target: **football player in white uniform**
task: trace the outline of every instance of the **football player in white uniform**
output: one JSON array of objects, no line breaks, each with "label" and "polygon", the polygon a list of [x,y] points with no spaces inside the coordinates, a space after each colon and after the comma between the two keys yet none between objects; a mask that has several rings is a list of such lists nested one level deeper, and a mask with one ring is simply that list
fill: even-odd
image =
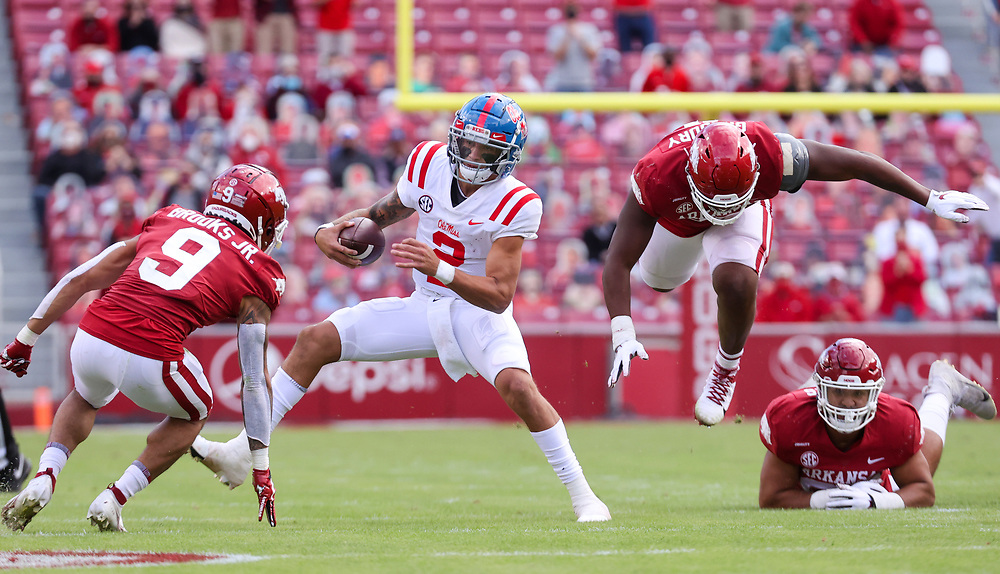
[{"label": "football player in white uniform", "polygon": [[[302,396],[323,366],[336,361],[382,361],[437,356],[448,375],[456,381],[466,374],[482,374],[523,421],[570,494],[578,522],[610,521],[609,508],[593,493],[574,454],[560,416],[535,386],[522,336],[512,316],[512,301],[520,269],[523,242],[536,237],[543,206],[538,194],[510,175],[520,158],[527,134],[522,109],[511,99],[500,94],[484,94],[471,99],[457,112],[446,143],[425,141],[414,148],[395,190],[368,208],[355,210],[318,229],[314,239],[325,256],[351,268],[359,265],[355,252],[339,244],[338,237],[354,217],[365,216],[383,228],[415,214],[419,217],[417,236],[392,245],[397,267],[412,268],[416,289],[408,298],[379,298],[334,312],[327,320],[304,329],[274,379],[273,428]],[[245,438],[239,437],[223,445],[198,437],[191,452],[232,488],[244,481],[249,469]]]}]

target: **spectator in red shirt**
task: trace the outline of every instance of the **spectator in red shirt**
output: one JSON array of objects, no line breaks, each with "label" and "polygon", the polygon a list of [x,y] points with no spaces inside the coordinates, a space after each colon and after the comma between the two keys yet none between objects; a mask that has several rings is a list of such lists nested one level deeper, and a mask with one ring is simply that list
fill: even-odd
[{"label": "spectator in red shirt", "polygon": [[85,0],[80,6],[80,14],[72,23],[69,28],[67,44],[71,52],[84,51],[99,47],[104,48],[112,52],[118,52],[118,37],[115,25],[103,18],[98,16],[98,12],[102,10],[97,0]]},{"label": "spectator in red shirt", "polygon": [[884,287],[880,311],[886,319],[902,322],[909,322],[923,318],[927,309],[922,293],[922,286],[927,277],[920,253],[906,244],[905,230],[901,229],[896,234],[897,254],[882,263],[881,274]]},{"label": "spectator in red shirt", "polygon": [[120,241],[126,241],[138,235],[142,232],[143,217],[139,217],[136,212],[136,200],[137,196],[134,182],[129,175],[119,175],[112,183],[112,187],[116,192],[117,198],[115,211],[107,224],[104,232],[105,240],[105,245],[111,245]]},{"label": "spectator in red shirt", "polygon": [[354,55],[355,39],[351,17],[351,8],[352,0],[316,0],[318,11],[318,25],[316,35],[316,48],[319,63],[326,62],[331,56],[339,56],[350,57]]},{"label": "spectator in red shirt", "polygon": [[840,262],[832,262],[824,265],[822,275],[819,279],[815,300],[815,320],[820,321],[847,322],[859,322],[865,320],[865,314],[859,296],[846,284],[847,271]]},{"label": "spectator in red shirt", "polygon": [[814,303],[808,290],[794,281],[795,269],[791,263],[785,262],[775,264],[774,273],[775,279],[771,288],[764,291],[758,296],[757,311],[757,322],[806,322],[814,320]]},{"label": "spectator in red shirt", "polygon": [[86,61],[84,65],[84,72],[85,76],[83,82],[73,89],[73,94],[79,106],[87,112],[88,116],[93,116],[95,112],[93,104],[99,93],[106,91],[121,92],[118,88],[105,83],[104,78],[104,65],[96,59],[91,58]]},{"label": "spectator in red shirt", "polygon": [[212,53],[221,54],[244,51],[245,45],[245,27],[242,17],[240,0],[213,0],[211,10],[211,19],[209,23],[210,49]]},{"label": "spectator in red shirt", "polygon": [[893,53],[904,28],[904,22],[902,9],[897,0],[853,0],[849,13],[849,20],[852,50],[878,54],[893,57]]},{"label": "spectator in red shirt", "polygon": [[195,124],[199,118],[205,116],[222,117],[223,103],[223,97],[221,89],[208,79],[203,61],[197,60],[192,60],[187,63],[188,69],[188,79],[178,90],[173,100],[172,113],[175,120]]},{"label": "spectator in red shirt", "polygon": [[513,299],[513,310],[516,320],[522,321],[553,319],[559,316],[559,305],[554,299],[544,288],[544,279],[539,269],[527,268],[522,270],[518,280],[517,290]]},{"label": "spectator in red shirt", "polygon": [[262,119],[245,121],[241,128],[235,145],[230,149],[229,156],[234,163],[247,163],[264,166],[271,170],[280,181],[284,181],[284,164],[277,150],[265,140],[269,135],[266,122]]},{"label": "spectator in red shirt", "polygon": [[685,71],[677,62],[677,51],[671,47],[662,49],[658,57],[654,55],[651,61],[651,67],[642,87],[642,92],[669,91],[685,92],[690,91],[690,81]]}]

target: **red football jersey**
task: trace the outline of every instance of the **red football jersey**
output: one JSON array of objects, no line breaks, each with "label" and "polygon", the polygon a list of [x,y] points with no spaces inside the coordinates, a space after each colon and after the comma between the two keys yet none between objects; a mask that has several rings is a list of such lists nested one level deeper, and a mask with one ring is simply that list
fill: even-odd
[{"label": "red football jersey", "polygon": [[800,482],[804,490],[812,491],[880,478],[885,482],[886,476],[882,473],[904,463],[920,450],[923,442],[923,433],[917,410],[907,401],[885,394],[879,396],[876,417],[863,428],[863,438],[845,452],[838,449],[828,437],[826,424],[817,410],[817,389],[812,387],[779,396],[771,402],[761,420],[760,437],[765,446],[782,461],[800,468]]},{"label": "red football jersey", "polygon": [[[712,224],[704,218],[694,204],[685,171],[693,138],[699,133],[706,122],[694,122],[682,126],[659,141],[636,165],[632,174],[634,181],[633,192],[642,208],[650,215],[658,219],[658,223],[678,237],[692,237],[710,228]],[[745,132],[753,145],[760,168],[760,174],[751,201],[761,201],[775,197],[779,191],[785,169],[781,146],[775,133],[762,122],[732,122]]]},{"label": "red football jersey", "polygon": [[224,220],[173,205],[159,210],[144,221],[134,260],[107,292],[89,306],[79,326],[86,332],[133,353],[157,360],[170,361],[183,358],[183,341],[195,329],[237,316],[244,296],[257,296],[273,310],[278,306],[285,279],[279,264],[261,250],[241,230]]}]

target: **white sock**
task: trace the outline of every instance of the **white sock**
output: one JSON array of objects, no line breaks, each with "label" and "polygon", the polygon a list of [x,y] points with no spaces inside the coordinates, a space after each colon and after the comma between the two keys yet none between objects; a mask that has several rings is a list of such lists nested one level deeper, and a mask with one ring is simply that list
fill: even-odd
[{"label": "white sock", "polygon": [[124,496],[126,501],[149,485],[149,471],[142,463],[136,460],[127,468],[119,480],[113,484]]},{"label": "white sock", "polygon": [[577,479],[583,477],[583,471],[570,444],[563,422],[560,418],[555,425],[547,430],[530,433],[561,481],[567,485]]},{"label": "white sock", "polygon": [[39,472],[49,468],[53,470],[53,476],[57,477],[59,473],[63,470],[68,460],[70,452],[68,448],[59,443],[49,441],[39,459]]},{"label": "white sock", "polygon": [[737,368],[740,363],[740,359],[743,353],[742,348],[736,355],[731,355],[722,350],[721,344],[717,351],[716,364],[725,369],[730,370]]},{"label": "white sock", "polygon": [[924,398],[918,412],[923,429],[932,431],[940,436],[942,443],[944,443],[952,406],[951,397],[942,393],[929,393]]},{"label": "white sock", "polygon": [[271,427],[272,431],[276,428],[287,412],[292,409],[308,390],[295,382],[284,370],[279,367],[271,382],[273,397]]}]

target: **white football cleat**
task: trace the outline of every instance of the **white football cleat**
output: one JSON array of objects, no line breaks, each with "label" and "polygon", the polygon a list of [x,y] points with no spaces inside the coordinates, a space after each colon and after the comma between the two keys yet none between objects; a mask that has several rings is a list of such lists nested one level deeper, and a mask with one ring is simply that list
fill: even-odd
[{"label": "white football cleat", "polygon": [[736,376],[740,368],[724,369],[717,362],[708,377],[706,384],[695,406],[695,417],[703,426],[712,426],[719,423],[723,420],[733,398],[736,382]]},{"label": "white football cleat", "polygon": [[190,449],[191,456],[199,461],[212,471],[218,479],[232,490],[244,483],[250,472],[252,465],[251,455],[245,429],[236,437],[225,443],[210,441],[199,435],[195,440]]},{"label": "white football cleat", "polygon": [[602,522],[611,520],[611,515],[607,506],[595,495],[589,495],[574,503],[573,505],[574,511],[577,517],[577,522]]},{"label": "white football cleat", "polygon": [[14,497],[4,506],[0,515],[5,526],[15,531],[23,531],[25,527],[50,501],[54,490],[55,478],[49,468],[35,476],[19,494]]},{"label": "white football cleat", "polygon": [[930,367],[928,382],[923,391],[923,395],[934,392],[939,392],[951,397],[952,404],[963,408],[971,412],[980,418],[989,420],[995,418],[997,414],[997,406],[987,390],[977,383],[964,376],[945,360],[936,360]]},{"label": "white football cleat", "polygon": [[100,531],[115,531],[126,532],[122,519],[122,514],[123,504],[118,501],[116,496],[112,489],[113,484],[108,486],[92,503],[89,508],[87,517],[93,525],[98,527]]}]

